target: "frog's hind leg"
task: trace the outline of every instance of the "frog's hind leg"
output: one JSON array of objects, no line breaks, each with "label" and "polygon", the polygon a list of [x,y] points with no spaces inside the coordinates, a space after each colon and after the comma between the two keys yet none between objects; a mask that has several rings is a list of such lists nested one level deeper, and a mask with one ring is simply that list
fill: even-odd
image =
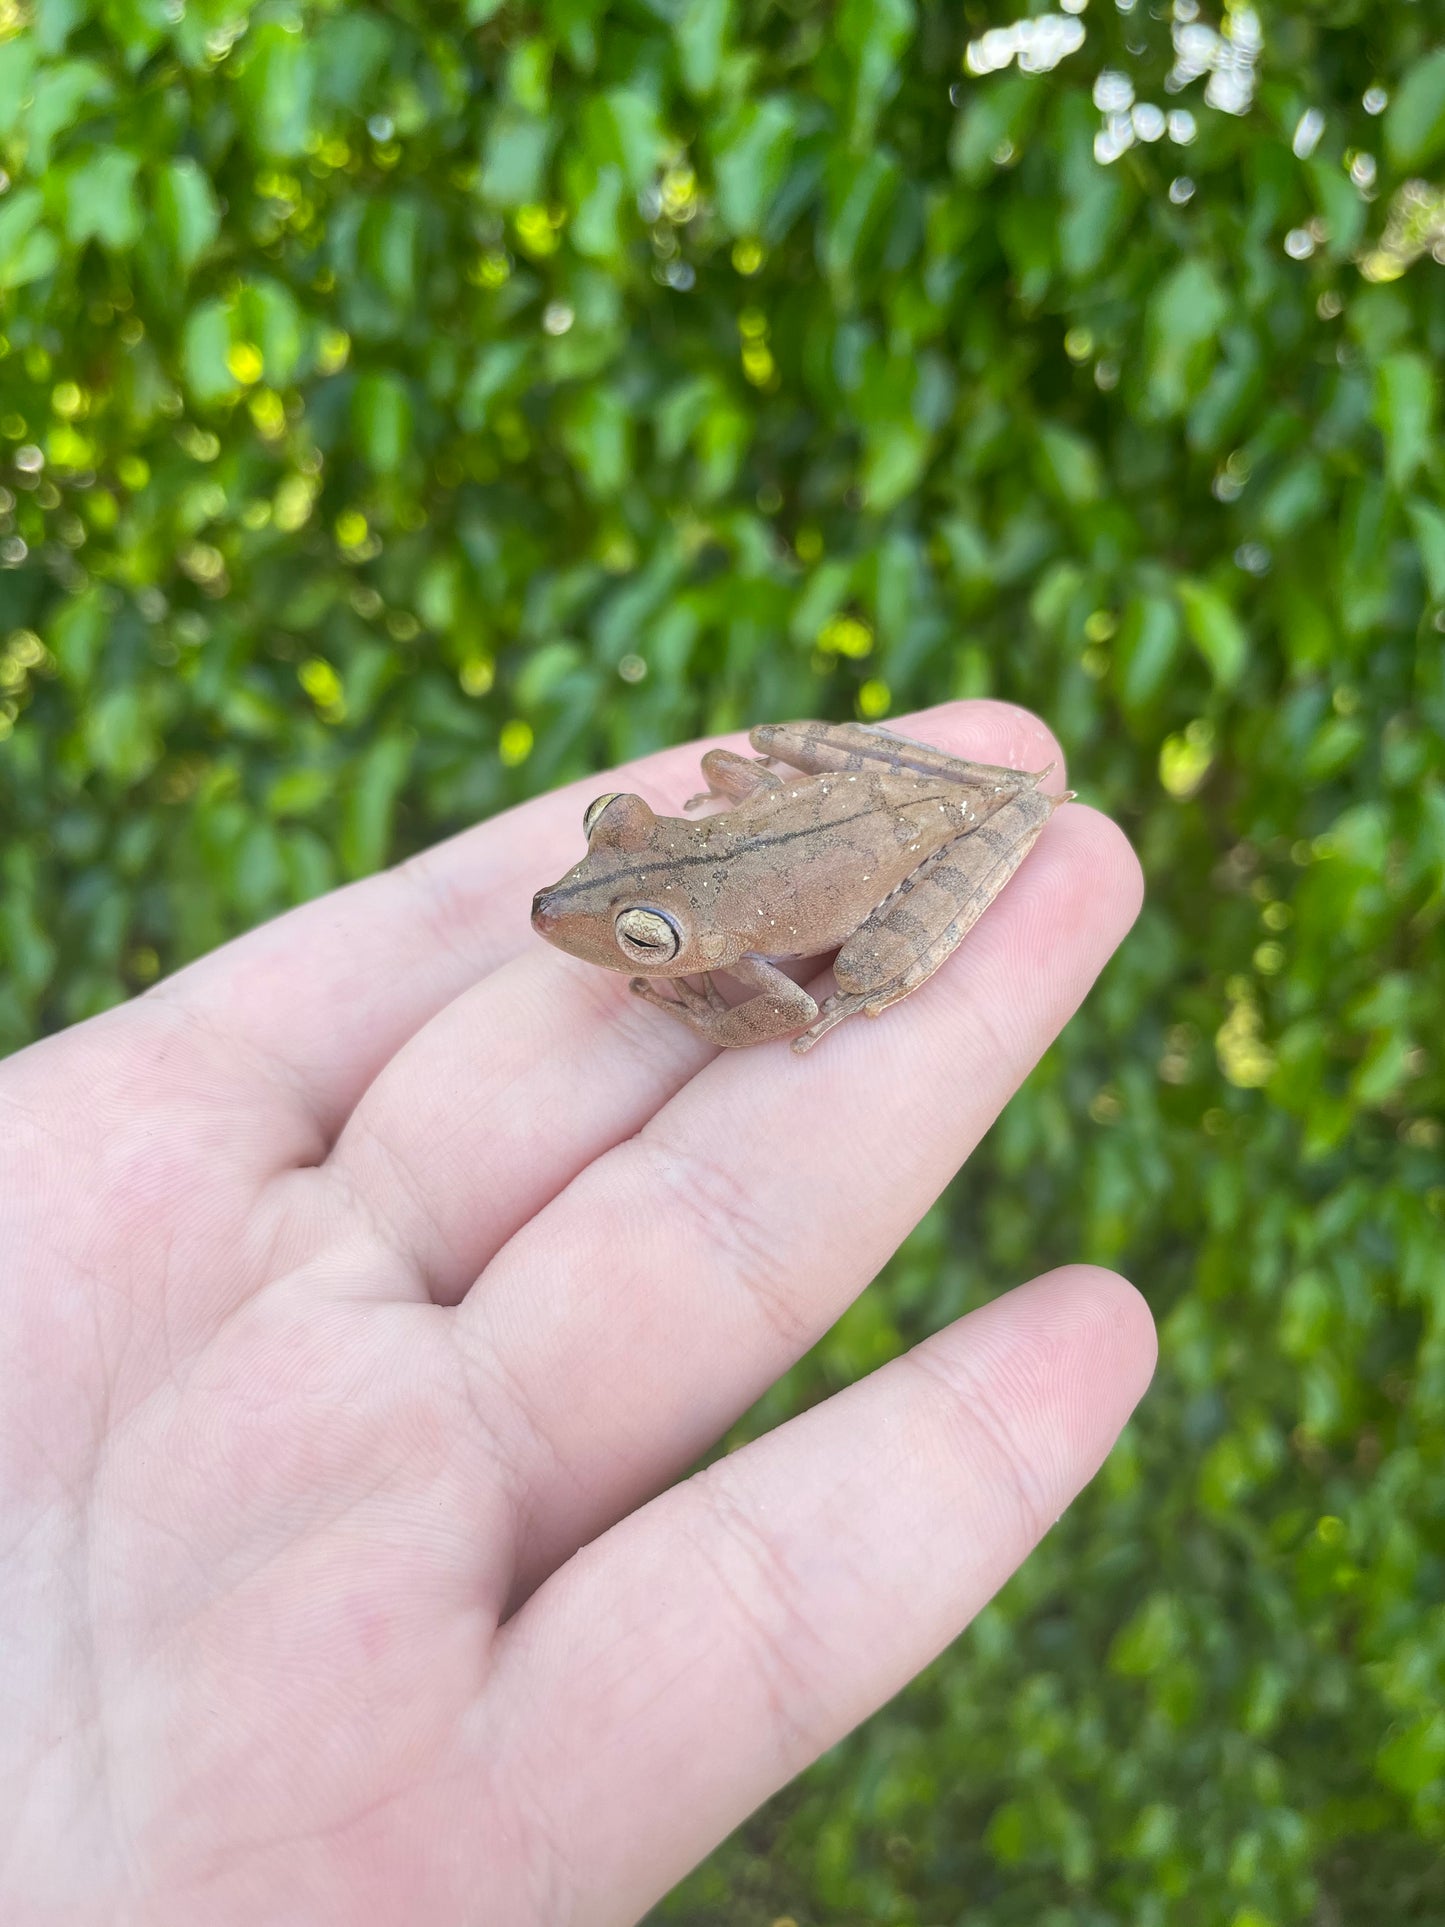
[{"label": "frog's hind leg", "polygon": [[894,775],[906,771],[965,786],[978,793],[982,801],[1003,800],[1044,781],[1054,766],[1035,772],[973,762],[872,725],[806,722],[791,724],[758,726],[749,733],[752,746],[767,756],[810,774],[886,769]]},{"label": "frog's hind leg", "polygon": [[864,921],[839,952],[833,968],[839,991],[824,1003],[815,1022],[792,1043],[793,1051],[805,1052],[833,1027],[855,1013],[873,1017],[920,986],[940,967],[1011,878],[1061,798],[1047,797],[1031,787],[1010,799],[980,825],[936,850]]},{"label": "frog's hind leg", "polygon": [[784,779],[758,762],[724,749],[712,749],[701,758],[701,770],[709,785],[708,789],[688,799],[683,808],[690,811],[709,801],[724,800],[734,804],[743,802],[762,791],[780,788]]}]

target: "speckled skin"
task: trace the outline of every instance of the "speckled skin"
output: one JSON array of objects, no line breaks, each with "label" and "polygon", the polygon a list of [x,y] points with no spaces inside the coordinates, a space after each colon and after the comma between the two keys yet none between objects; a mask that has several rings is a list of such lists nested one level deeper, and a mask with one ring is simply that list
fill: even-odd
[{"label": "speckled skin", "polygon": [[[656,816],[640,797],[619,794],[591,806],[588,852],[581,862],[534,900],[532,924],[550,942],[592,964],[636,972],[631,987],[718,1045],[735,1048],[802,1030],[792,1046],[801,1052],[854,1010],[874,1016],[929,977],[1011,876],[1058,802],[1037,790],[1040,775],[976,764],[862,725],[761,725],[749,737],[762,762],[712,750],[701,763],[711,788],[686,807],[721,797],[732,807],[700,820]],[[834,949],[838,993],[822,1006],[767,959],[818,955]],[[728,970],[756,993],[730,1008],[710,982],[714,970]],[[669,980],[673,996],[655,987],[657,977]],[[682,980],[701,975],[701,992]]]}]

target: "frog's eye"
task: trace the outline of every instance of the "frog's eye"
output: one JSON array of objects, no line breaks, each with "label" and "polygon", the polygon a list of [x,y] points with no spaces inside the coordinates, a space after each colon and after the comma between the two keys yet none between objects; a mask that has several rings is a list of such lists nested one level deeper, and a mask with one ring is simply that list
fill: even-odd
[{"label": "frog's eye", "polygon": [[609,804],[616,800],[619,793],[612,792],[601,795],[589,804],[584,814],[583,823],[584,836],[590,836],[596,821]]},{"label": "frog's eye", "polygon": [[633,907],[622,911],[616,919],[615,930],[619,946],[625,955],[640,963],[666,963],[676,956],[681,946],[681,932],[675,921],[665,913],[651,908]]},{"label": "frog's eye", "polygon": [[642,797],[627,793],[614,793],[597,798],[584,815],[584,827],[589,837],[589,850],[609,849],[633,854],[646,846],[657,829],[657,819]]}]

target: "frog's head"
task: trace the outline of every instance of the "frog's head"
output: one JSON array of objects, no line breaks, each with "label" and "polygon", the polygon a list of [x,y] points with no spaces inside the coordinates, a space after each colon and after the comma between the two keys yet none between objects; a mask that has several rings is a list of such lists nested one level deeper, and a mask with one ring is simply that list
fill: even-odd
[{"label": "frog's head", "polygon": [[535,930],[558,948],[594,965],[646,975],[673,976],[708,967],[692,956],[692,918],[681,892],[669,886],[667,850],[663,847],[658,819],[642,797],[614,792],[595,798],[584,814],[583,825],[588,841],[587,856],[556,884],[536,894],[530,919]]}]

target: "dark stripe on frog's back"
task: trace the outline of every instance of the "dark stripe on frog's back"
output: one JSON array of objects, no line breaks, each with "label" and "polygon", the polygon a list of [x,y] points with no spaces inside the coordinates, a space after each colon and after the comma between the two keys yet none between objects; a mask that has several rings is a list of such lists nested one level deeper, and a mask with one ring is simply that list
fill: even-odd
[{"label": "dark stripe on frog's back", "polygon": [[[660,824],[672,825],[701,847],[683,851],[652,848],[618,868],[558,885],[548,894],[557,906],[602,889],[613,895],[618,885],[641,880],[663,868],[679,869],[726,864],[740,844],[750,851],[775,850],[882,815],[899,816],[905,799],[883,794],[884,786],[909,788],[907,803],[915,807],[941,803],[950,814],[967,809],[967,792],[954,785],[903,773],[871,771],[857,773],[869,799],[863,808],[847,807],[848,774],[799,775],[785,781],[779,789],[765,791],[730,809],[699,819],[658,817]],[[767,818],[786,804],[805,800],[815,806],[811,820],[788,829],[767,829]],[[960,834],[961,826],[952,821],[942,842]],[[833,791],[840,791],[839,802],[831,803]],[[816,808],[826,799],[832,809]]]}]

